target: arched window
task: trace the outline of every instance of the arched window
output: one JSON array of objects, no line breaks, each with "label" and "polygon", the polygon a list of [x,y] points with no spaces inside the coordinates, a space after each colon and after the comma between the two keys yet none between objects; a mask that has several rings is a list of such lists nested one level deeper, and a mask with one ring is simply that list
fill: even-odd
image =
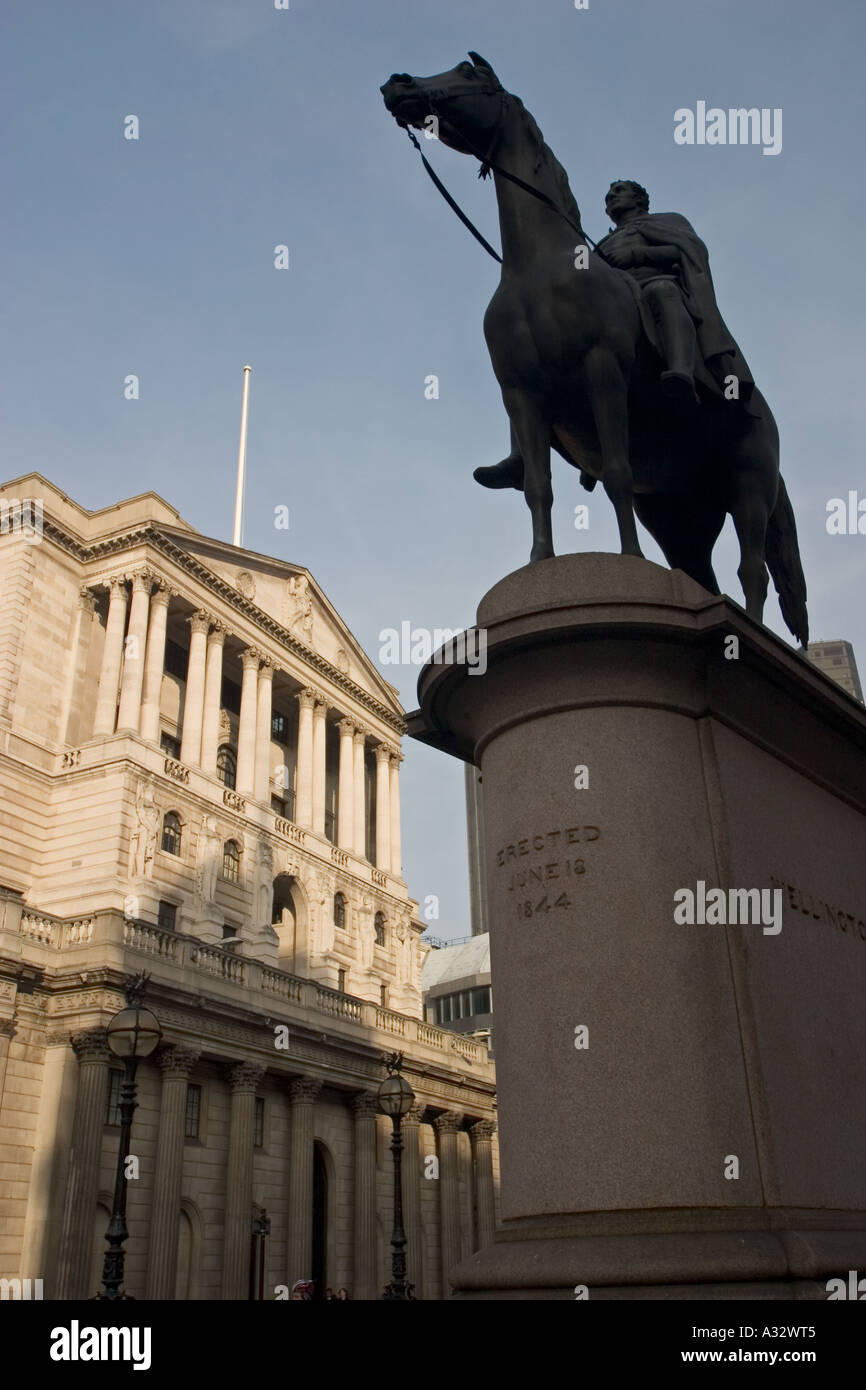
[{"label": "arched window", "polygon": [[375,930],[375,944],[379,946],[385,946],[385,921],[383,913],[380,911],[375,914],[374,924]]},{"label": "arched window", "polygon": [[346,925],[346,902],[343,893],[337,892],[334,897],[333,909],[335,926],[341,929],[345,929]]},{"label": "arched window", "polygon": [[179,856],[181,849],[181,822],[179,816],[173,811],[168,811],[164,816],[163,821],[161,847],[164,852]]},{"label": "arched window", "polygon": [[224,745],[219,748],[217,755],[217,776],[228,789],[235,789],[236,783],[237,760],[234,750],[228,745]]},{"label": "arched window", "polygon": [[233,839],[224,843],[223,855],[222,878],[232,882],[239,882],[240,851],[238,844]]}]

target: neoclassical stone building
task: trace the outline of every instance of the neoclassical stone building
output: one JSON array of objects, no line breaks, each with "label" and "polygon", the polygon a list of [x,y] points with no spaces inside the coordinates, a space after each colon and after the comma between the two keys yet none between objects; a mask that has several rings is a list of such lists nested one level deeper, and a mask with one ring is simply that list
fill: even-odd
[{"label": "neoclassical stone building", "polygon": [[[106,1047],[105,1024],[123,1004],[122,985],[141,969],[151,972],[147,1001],[164,1029],[160,1051],[140,1068],[132,1144],[140,1175],[128,1183],[127,1290],[137,1298],[268,1298],[300,1277],[375,1299],[389,1276],[392,1187],[389,1125],[374,1102],[385,1052],[401,1049],[417,1101],[405,1124],[404,1200],[410,1276],[421,1298],[448,1296],[447,1269],[493,1236],[497,1181],[494,1072],[483,1045],[423,1021],[420,986],[423,927],[402,876],[399,783],[402,712],[394,688],[382,678],[305,569],[202,536],[152,492],[90,513],[35,473],[0,488],[0,996],[0,1277],[42,1279],[46,1298],[86,1298],[98,1288],[119,1139],[119,1065]],[[39,527],[21,525],[21,500],[38,502]],[[251,1235],[264,1211],[269,1234]]]}]

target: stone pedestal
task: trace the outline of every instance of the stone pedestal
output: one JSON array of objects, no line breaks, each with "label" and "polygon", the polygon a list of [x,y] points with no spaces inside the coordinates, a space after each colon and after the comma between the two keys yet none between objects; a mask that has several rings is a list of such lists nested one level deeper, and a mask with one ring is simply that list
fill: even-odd
[{"label": "stone pedestal", "polygon": [[[496,1037],[503,1226],[493,1242],[450,1273],[457,1295],[466,1298],[573,1298],[581,1285],[591,1298],[824,1298],[826,1278],[866,1270],[866,1031],[866,711],[732,601],[710,595],[685,576],[637,558],[592,554],[557,557],[509,575],[483,598],[477,617],[487,641],[487,672],[475,675],[455,641],[422,671],[410,734],[481,768]],[[686,922],[686,888],[707,920]],[[748,899],[730,890],[768,890]]]}]

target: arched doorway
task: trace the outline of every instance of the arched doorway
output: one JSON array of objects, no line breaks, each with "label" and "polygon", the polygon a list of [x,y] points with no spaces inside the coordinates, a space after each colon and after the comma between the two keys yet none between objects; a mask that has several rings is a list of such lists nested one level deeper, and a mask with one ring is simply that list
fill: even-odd
[{"label": "arched doorway", "polygon": [[273,880],[273,896],[272,925],[278,936],[278,955],[280,967],[294,974],[297,963],[297,913],[293,896],[294,876],[282,872]]},{"label": "arched doorway", "polygon": [[323,1301],[327,1286],[328,1266],[327,1253],[328,1216],[328,1176],[327,1167],[321,1144],[316,1140],[313,1150],[312,1250],[312,1264],[311,1277],[314,1283],[314,1300]]}]

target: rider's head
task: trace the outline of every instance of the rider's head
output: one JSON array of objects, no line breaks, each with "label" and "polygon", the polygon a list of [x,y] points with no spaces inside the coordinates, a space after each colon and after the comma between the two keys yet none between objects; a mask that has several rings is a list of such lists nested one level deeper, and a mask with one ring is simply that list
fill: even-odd
[{"label": "rider's head", "polygon": [[645,212],[649,210],[649,196],[646,189],[635,181],[629,180],[620,180],[612,183],[605,200],[605,206],[608,216],[615,221],[624,213],[633,209]]}]

